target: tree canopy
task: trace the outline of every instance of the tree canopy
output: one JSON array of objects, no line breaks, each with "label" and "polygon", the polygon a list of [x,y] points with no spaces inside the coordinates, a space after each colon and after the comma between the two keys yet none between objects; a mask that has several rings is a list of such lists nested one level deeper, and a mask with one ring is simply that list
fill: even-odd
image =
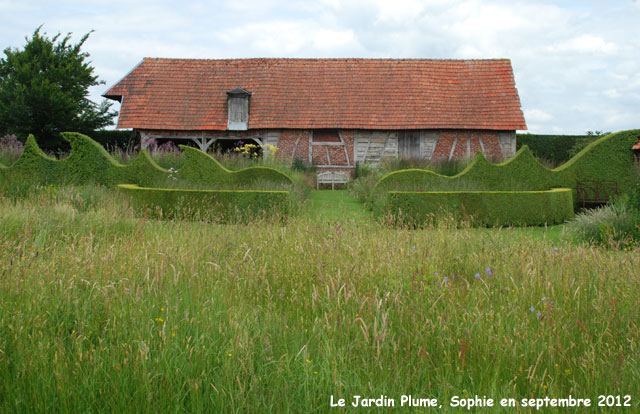
[{"label": "tree canopy", "polygon": [[88,99],[89,87],[104,84],[94,73],[94,68],[86,60],[90,55],[80,50],[92,32],[85,34],[77,44],[70,44],[71,32],[62,38],[60,33],[50,38],[40,33],[41,26],[34,31],[32,38],[26,38],[27,42],[23,50],[8,48],[4,50],[5,57],[0,60],[0,135],[12,133],[22,137],[32,133],[44,147],[56,147],[60,145],[60,131],[75,131],[87,134],[111,124],[117,113],[110,110],[111,103],[104,99],[99,105]]}]

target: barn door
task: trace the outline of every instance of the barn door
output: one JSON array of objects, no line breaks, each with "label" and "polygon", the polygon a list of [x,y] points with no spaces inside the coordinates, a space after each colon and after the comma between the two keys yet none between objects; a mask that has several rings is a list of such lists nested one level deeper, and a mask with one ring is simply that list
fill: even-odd
[{"label": "barn door", "polygon": [[406,158],[421,158],[420,147],[420,135],[419,131],[401,131],[398,136],[398,153],[399,157]]}]

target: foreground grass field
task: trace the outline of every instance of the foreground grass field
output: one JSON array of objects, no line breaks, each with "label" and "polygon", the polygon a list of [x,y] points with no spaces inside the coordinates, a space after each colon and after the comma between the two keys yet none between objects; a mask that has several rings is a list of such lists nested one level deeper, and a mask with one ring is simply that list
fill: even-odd
[{"label": "foreground grass field", "polygon": [[[153,221],[134,216],[126,201],[110,190],[90,188],[42,189],[22,199],[0,198],[0,412],[367,412],[367,408],[351,408],[353,396],[395,398],[396,410],[426,412],[427,407],[399,408],[401,395],[437,399],[442,412],[467,412],[450,406],[451,397],[504,399],[588,397],[596,407],[599,395],[630,396],[630,408],[544,408],[537,412],[636,412],[640,409],[639,252],[597,249],[563,243],[558,230],[513,230],[449,229],[445,226],[423,230],[394,229],[381,225],[351,206],[348,213],[293,217],[286,224],[263,222],[246,225],[221,225],[174,221]],[[493,407],[472,412],[536,412],[527,408]],[[330,408],[331,397],[346,399],[345,408]]]}]

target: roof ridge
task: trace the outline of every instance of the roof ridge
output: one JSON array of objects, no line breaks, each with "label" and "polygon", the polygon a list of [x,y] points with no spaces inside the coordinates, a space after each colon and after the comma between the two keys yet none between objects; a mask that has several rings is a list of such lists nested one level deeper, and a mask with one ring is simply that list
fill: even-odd
[{"label": "roof ridge", "polygon": [[402,58],[378,58],[342,57],[320,58],[322,57],[312,58],[282,57],[261,57],[239,58],[180,58],[158,57],[144,57],[142,62],[149,60],[161,60],[184,61],[258,61],[262,60],[295,61],[346,61],[350,60],[359,61],[422,61],[445,62],[487,62],[502,61],[511,62],[510,58],[476,58],[466,59],[444,58],[414,58],[410,57]]},{"label": "roof ridge", "polygon": [[417,129],[452,128],[505,130],[526,129],[510,59],[342,58],[240,58],[218,59],[180,58],[144,58],[142,62],[104,95],[111,99],[123,99],[118,124],[120,128],[199,130],[225,130],[227,120],[227,92],[238,86],[252,93],[250,111],[251,129],[286,128]]}]

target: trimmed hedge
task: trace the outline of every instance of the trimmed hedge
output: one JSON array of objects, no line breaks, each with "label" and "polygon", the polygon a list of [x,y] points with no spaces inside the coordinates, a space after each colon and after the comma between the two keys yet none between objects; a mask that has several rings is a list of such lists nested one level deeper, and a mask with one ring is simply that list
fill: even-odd
[{"label": "trimmed hedge", "polygon": [[[85,135],[65,131],[61,136],[70,143],[72,149],[69,157],[61,160],[48,157],[38,146],[32,134],[27,138],[22,156],[11,166],[0,171],[5,185],[9,182],[24,184],[85,184],[92,183],[110,186],[120,183],[129,183],[144,186],[153,186],[165,184],[169,176],[169,171],[158,166],[143,148],[137,158],[126,164],[120,164],[98,143]],[[182,146],[186,157],[185,163],[178,175],[187,182],[214,186],[231,184],[247,185],[257,181],[263,181],[291,184],[291,178],[273,168],[251,167],[235,172],[229,171],[208,155],[196,149]]]},{"label": "trimmed hedge", "polygon": [[546,159],[551,161],[557,164],[566,161],[570,158],[570,152],[579,140],[587,139],[589,135],[548,135],[526,134],[516,134],[517,150],[526,145],[531,151],[535,157]]},{"label": "trimmed hedge", "polygon": [[110,186],[124,182],[137,183],[143,185],[151,185],[166,180],[168,172],[157,165],[143,149],[138,156],[128,164],[124,165],[119,163],[101,146],[86,135],[75,133],[66,132],[61,134],[63,138],[69,142],[72,148],[69,157],[59,160],[48,156],[39,148],[32,134],[26,141],[23,153],[15,163],[6,170],[6,180],[18,183],[47,185],[48,184],[87,184],[92,183]]},{"label": "trimmed hedge", "polygon": [[390,211],[396,222],[400,224],[419,226],[429,222],[441,214],[450,214],[457,218],[470,218],[473,224],[493,226],[533,226],[547,224],[559,224],[573,218],[574,214],[571,190],[566,188],[560,188],[547,191],[472,191],[450,192],[389,192]]},{"label": "trimmed hedge", "polygon": [[248,221],[265,217],[273,217],[280,218],[287,214],[289,202],[289,191],[268,191],[200,190],[171,189],[155,188],[143,188],[136,185],[124,184],[117,185],[119,191],[130,196],[134,207],[139,211],[145,214],[149,214],[153,217],[199,219],[203,220],[229,222]]},{"label": "trimmed hedge", "polygon": [[267,182],[292,185],[292,180],[287,176],[281,172],[275,169],[267,167],[251,167],[235,171],[229,170],[209,155],[197,149],[188,146],[180,145],[185,157],[185,162],[183,166],[177,174],[178,178],[189,182],[206,183],[219,183],[229,185],[249,185],[255,182]]},{"label": "trimmed hedge", "polygon": [[131,131],[113,130],[98,130],[92,132],[90,137],[104,147],[107,148],[118,148],[125,150],[132,144],[138,144],[140,138],[136,139],[135,132]]},{"label": "trimmed hedge", "polygon": [[460,173],[452,177],[443,176],[427,170],[403,170],[390,173],[381,178],[375,186],[375,190],[380,192],[423,189],[435,189],[444,190],[462,182],[486,190],[504,191],[513,189],[522,190],[548,190],[552,188],[569,188],[573,190],[574,203],[577,199],[577,181],[589,179],[617,181],[621,193],[631,193],[637,186],[637,174],[631,147],[637,142],[640,130],[629,130],[608,135],[593,142],[565,164],[553,170],[548,169],[538,162],[526,146],[520,149],[512,159],[500,164],[492,164],[479,153],[468,167]]}]

